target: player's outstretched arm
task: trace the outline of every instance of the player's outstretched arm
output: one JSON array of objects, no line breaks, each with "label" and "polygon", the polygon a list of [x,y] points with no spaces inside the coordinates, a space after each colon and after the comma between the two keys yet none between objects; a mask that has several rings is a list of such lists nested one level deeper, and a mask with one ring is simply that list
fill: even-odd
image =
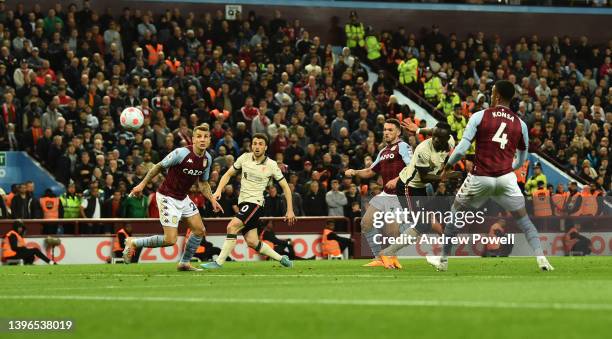
[{"label": "player's outstretched arm", "polygon": [[291,226],[295,223],[296,219],[293,209],[293,199],[291,190],[286,180],[282,179],[279,183],[282,189],[285,198],[287,209],[287,211],[285,217],[285,221]]},{"label": "player's outstretched arm", "polygon": [[144,178],[139,184],[134,187],[130,193],[130,196],[133,196],[135,194],[142,192],[148,183],[162,171],[163,167],[161,162],[160,162],[155,165],[149,170]]},{"label": "player's outstretched arm", "polygon": [[345,175],[350,177],[355,176],[356,176],[363,179],[368,179],[372,177],[376,174],[371,168],[364,168],[366,169],[358,170],[352,169],[348,169],[345,171]]},{"label": "player's outstretched arm", "polygon": [[402,127],[407,131],[412,133],[419,134],[428,135],[432,135],[433,133],[434,128],[419,128],[418,125],[411,121],[403,121],[401,122],[400,122]]},{"label": "player's outstretched arm", "polygon": [[236,174],[236,170],[232,165],[225,173],[221,178],[215,192],[212,196],[211,198],[211,202],[213,201],[217,201],[221,196],[221,194],[224,188],[228,183],[231,177]]}]

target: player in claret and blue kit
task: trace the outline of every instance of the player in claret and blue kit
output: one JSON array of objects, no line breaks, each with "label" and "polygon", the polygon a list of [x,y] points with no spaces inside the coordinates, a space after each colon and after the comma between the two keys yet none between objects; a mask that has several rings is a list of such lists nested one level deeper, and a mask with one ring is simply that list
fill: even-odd
[{"label": "player in claret and blue kit", "polygon": [[177,240],[178,225],[181,220],[185,222],[192,232],[186,243],[185,250],[177,268],[181,271],[202,271],[190,265],[190,261],[205,234],[205,230],[202,219],[196,206],[189,197],[188,193],[193,184],[200,181],[200,187],[203,194],[212,204],[214,212],[222,209],[217,200],[213,199],[211,189],[208,182],[213,158],[205,151],[212,141],[208,126],[202,125],[193,129],[193,145],[176,149],[170,153],[150,170],[142,181],[131,190],[131,195],[141,192],[151,180],[165,169],[169,170],[166,177],[156,193],[156,198],[160,214],[159,219],[164,231],[164,235],[156,235],[139,239],[127,238],[123,255],[125,263],[129,263],[135,250],[144,247],[150,248],[170,246],[174,245]]},{"label": "player in claret and blue kit", "polygon": [[[471,117],[463,134],[462,139],[449,158],[442,174],[442,178],[452,171],[452,167],[463,157],[475,138],[476,150],[473,171],[467,176],[455,198],[451,211],[455,212],[471,208],[479,208],[490,198],[506,210],[511,212],[517,225],[523,232],[530,246],[535,253],[539,268],[544,271],[554,270],[544,255],[537,230],[527,215],[525,208],[525,199],[518,185],[514,170],[519,169],[528,156],[527,148],[529,143],[527,125],[508,107],[515,93],[514,84],[505,80],[499,80],[492,88],[492,107],[475,113]],[[452,250],[452,242],[443,244],[443,255],[439,257],[428,257],[427,261],[440,271],[446,271],[448,266],[448,258]],[[443,234],[450,239],[456,236],[460,227],[452,223],[447,223]]]}]

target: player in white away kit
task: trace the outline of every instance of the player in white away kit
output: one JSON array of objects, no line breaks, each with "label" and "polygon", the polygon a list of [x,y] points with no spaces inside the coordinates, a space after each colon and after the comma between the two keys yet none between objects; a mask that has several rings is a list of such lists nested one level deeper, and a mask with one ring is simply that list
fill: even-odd
[{"label": "player in white away kit", "polygon": [[293,263],[289,260],[288,256],[282,256],[264,242],[260,241],[257,232],[257,228],[262,211],[264,200],[263,194],[271,179],[280,185],[283,191],[287,206],[285,220],[292,226],[296,219],[293,211],[291,190],[277,163],[266,156],[266,152],[268,145],[268,137],[262,134],[254,134],[251,145],[251,152],[242,154],[221,178],[216,191],[213,195],[213,199],[217,200],[221,197],[222,191],[229,181],[229,179],[239,171],[242,171],[241,184],[238,202],[239,212],[229,223],[227,227],[227,236],[217,260],[200,266],[206,269],[220,269],[236,245],[237,233],[242,233],[248,246],[252,248],[261,254],[280,262],[284,267],[292,267]]},{"label": "player in white away kit", "polygon": [[[527,158],[527,147],[529,143],[527,126],[508,106],[515,93],[514,86],[509,81],[499,80],[492,88],[492,107],[478,112],[471,116],[461,141],[450,157],[444,169],[443,178],[464,155],[469,148],[474,138],[476,142],[476,151],[473,171],[467,176],[455,198],[451,211],[455,212],[471,208],[479,208],[490,198],[506,210],[511,212],[518,226],[524,233],[530,246],[534,250],[539,268],[544,271],[554,270],[544,255],[537,230],[527,215],[525,208],[525,200],[518,185],[514,170],[520,168]],[[439,257],[427,257],[428,262],[441,271],[446,271],[448,266],[448,257],[451,253],[453,244],[449,241],[443,248],[443,255]],[[460,228],[451,223],[445,225],[444,235],[451,239],[456,236]],[[518,159],[514,161],[515,153]]]},{"label": "player in white away kit", "polygon": [[[450,126],[446,123],[442,122],[431,129],[418,129],[416,125],[411,123],[403,125],[410,131],[426,135],[431,133],[432,137],[425,140],[416,147],[410,163],[399,174],[400,179],[397,184],[397,193],[400,203],[404,209],[417,212],[421,210],[433,211],[437,209],[427,195],[426,183],[438,184],[441,180],[441,173],[448,155],[455,145],[455,141],[451,134]],[[382,251],[380,257],[386,269],[401,269],[401,265],[397,265],[396,255],[399,250],[407,246],[407,244],[399,243],[390,245]],[[420,234],[428,233],[431,228],[430,224],[409,222],[410,227],[402,233],[417,239]],[[447,177],[456,178],[460,176],[461,172],[455,172]]]}]

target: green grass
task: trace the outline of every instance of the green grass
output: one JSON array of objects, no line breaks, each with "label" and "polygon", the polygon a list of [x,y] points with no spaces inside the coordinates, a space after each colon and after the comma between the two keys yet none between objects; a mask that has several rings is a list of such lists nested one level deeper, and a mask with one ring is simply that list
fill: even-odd
[{"label": "green grass", "polygon": [[[534,258],[488,259],[451,259],[448,272],[436,272],[423,260],[403,260],[404,270],[398,271],[360,267],[365,261],[298,261],[293,269],[285,269],[272,262],[228,263],[222,270],[202,272],[177,272],[172,264],[39,266],[0,266],[0,319],[71,319],[76,323],[73,332],[47,332],[44,337],[115,338],[172,338],[176,337],[229,338],[439,338],[609,338],[609,323],[612,313],[612,257],[552,257],[551,262],[557,271],[544,273],[538,271]],[[3,332],[1,338],[21,337],[26,335]]]}]

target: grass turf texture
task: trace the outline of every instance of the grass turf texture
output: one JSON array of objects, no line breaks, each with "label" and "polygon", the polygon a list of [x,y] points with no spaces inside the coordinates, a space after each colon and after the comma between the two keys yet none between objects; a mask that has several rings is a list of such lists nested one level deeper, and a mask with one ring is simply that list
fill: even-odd
[{"label": "grass turf texture", "polygon": [[[37,266],[4,266],[0,268],[0,319],[72,319],[76,325],[71,332],[44,332],[45,337],[112,338],[170,338],[174,337],[231,338],[351,338],[383,337],[438,338],[580,338],[609,338],[609,322],[612,310],[612,257],[554,257],[550,260],[556,271],[547,273],[539,272],[534,258],[480,259],[451,259],[448,272],[435,272],[423,259],[403,260],[404,269],[400,271],[361,267],[366,261],[298,261],[293,269],[286,269],[273,262],[228,263],[222,270],[199,272],[177,272],[173,264]],[[41,332],[11,333],[4,331],[0,337],[5,338],[39,336]]]}]

